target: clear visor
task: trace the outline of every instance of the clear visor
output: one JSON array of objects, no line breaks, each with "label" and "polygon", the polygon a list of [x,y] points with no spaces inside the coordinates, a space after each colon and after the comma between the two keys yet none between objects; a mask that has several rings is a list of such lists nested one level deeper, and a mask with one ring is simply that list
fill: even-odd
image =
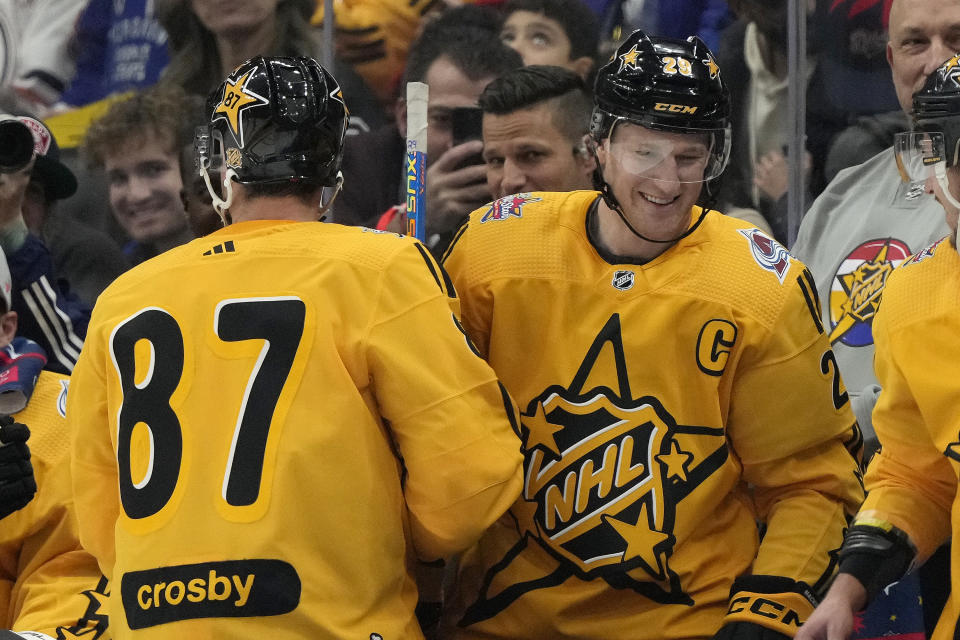
[{"label": "clear visor", "polygon": [[906,183],[924,182],[930,177],[936,177],[937,165],[941,165],[941,171],[945,168],[944,138],[941,132],[903,132],[895,135],[894,148],[897,167],[902,181]]},{"label": "clear visor", "polygon": [[938,196],[946,199],[949,204],[960,210],[960,203],[950,189],[946,172],[946,162],[944,136],[939,132],[906,132],[896,134],[894,144],[896,162],[902,181],[910,183],[926,182],[930,178],[935,179],[940,188]]},{"label": "clear visor", "polygon": [[686,129],[676,132],[649,128],[621,118],[613,123],[609,137],[610,156],[626,172],[636,176],[668,182],[695,183],[707,181],[718,177],[726,167],[729,155],[730,129]]}]

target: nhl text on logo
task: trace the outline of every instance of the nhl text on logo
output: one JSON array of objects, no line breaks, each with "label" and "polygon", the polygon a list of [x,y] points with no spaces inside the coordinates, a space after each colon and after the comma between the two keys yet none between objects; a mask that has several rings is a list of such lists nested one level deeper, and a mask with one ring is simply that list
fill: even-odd
[{"label": "nhl text on logo", "polygon": [[631,289],[634,285],[635,281],[635,274],[633,271],[623,270],[619,270],[615,272],[611,283],[614,288],[623,291]]}]

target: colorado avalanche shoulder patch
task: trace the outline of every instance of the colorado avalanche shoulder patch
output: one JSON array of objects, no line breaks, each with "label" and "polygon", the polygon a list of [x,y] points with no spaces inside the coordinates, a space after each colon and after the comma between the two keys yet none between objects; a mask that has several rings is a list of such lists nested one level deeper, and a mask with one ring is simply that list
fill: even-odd
[{"label": "colorado avalanche shoulder patch", "polygon": [[782,285],[790,266],[791,256],[783,246],[756,228],[738,230],[749,242],[752,255],[757,264],[762,268],[775,274]]},{"label": "colorado avalanche shoulder patch", "polygon": [[519,218],[522,217],[522,209],[528,203],[541,201],[543,198],[535,198],[529,193],[519,193],[501,198],[490,204],[480,220],[481,224],[491,221],[504,220],[513,217]]}]

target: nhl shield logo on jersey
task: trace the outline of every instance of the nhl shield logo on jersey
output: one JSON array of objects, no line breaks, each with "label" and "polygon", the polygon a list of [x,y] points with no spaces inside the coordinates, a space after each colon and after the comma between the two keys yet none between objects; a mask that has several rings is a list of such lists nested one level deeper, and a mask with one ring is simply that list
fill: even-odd
[{"label": "nhl shield logo on jersey", "polygon": [[498,199],[489,205],[487,210],[481,218],[480,223],[485,223],[491,221],[503,220],[513,217],[519,218],[522,217],[522,208],[528,203],[541,201],[542,198],[533,198],[530,193],[520,193]]},{"label": "nhl shield logo on jersey", "polygon": [[831,344],[839,342],[851,347],[860,347],[873,344],[872,323],[880,302],[881,295],[889,276],[898,265],[909,257],[911,251],[904,242],[890,238],[870,240],[859,245],[841,262],[832,281],[829,301],[831,326],[829,336]]},{"label": "nhl shield logo on jersey", "polygon": [[634,286],[635,280],[635,272],[628,270],[619,270],[614,273],[611,284],[615,288],[622,291],[629,290]]},{"label": "nhl shield logo on jersey", "polygon": [[740,229],[739,232],[749,241],[752,255],[759,266],[768,271],[774,273],[782,285],[789,269],[791,256],[783,246],[756,228],[750,229]]},{"label": "nhl shield logo on jersey", "polygon": [[607,390],[599,389],[585,396],[561,396],[558,391],[537,399],[532,416],[525,416],[522,422],[528,428],[526,478],[523,498],[536,504],[535,522],[539,537],[583,574],[597,574],[613,568],[621,572],[626,567],[639,566],[657,581],[667,579],[667,560],[675,540],[670,532],[675,506],[667,502],[662,483],[666,476],[686,478],[692,454],[684,451],[673,437],[674,420],[653,397],[633,401],[616,397]]},{"label": "nhl shield logo on jersey", "polygon": [[[521,416],[524,461],[523,499],[510,508],[522,532],[521,538],[486,575],[477,600],[469,606],[459,624],[463,626],[494,616],[528,591],[555,586],[570,577],[606,580],[617,588],[626,588],[661,604],[693,604],[670,563],[676,541],[677,505],[727,461],[728,453],[723,428],[679,424],[658,398],[632,393],[619,315],[614,313],[598,332],[570,383],[551,385],[528,402]],[[560,564],[549,579],[515,583],[507,590],[494,592],[500,571],[511,571],[511,565],[527,545],[537,543]]]}]

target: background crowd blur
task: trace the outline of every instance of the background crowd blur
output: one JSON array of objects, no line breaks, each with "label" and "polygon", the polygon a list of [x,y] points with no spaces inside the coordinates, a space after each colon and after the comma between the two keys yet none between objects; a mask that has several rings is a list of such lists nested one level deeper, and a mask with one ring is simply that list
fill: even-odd
[{"label": "background crowd blur", "polygon": [[[111,236],[120,247],[138,240],[106,206],[106,168],[79,151],[91,123],[102,117],[111,105],[157,84],[178,87],[185,95],[203,97],[232,69],[253,54],[332,54],[333,66],[351,111],[351,140],[344,169],[345,191],[335,215],[339,222],[373,225],[399,198],[401,140],[405,130],[402,85],[409,80],[427,80],[431,87],[430,145],[432,223],[439,241],[471,209],[490,198],[481,170],[463,161],[478,154],[473,146],[450,154],[450,109],[472,105],[487,82],[518,63],[495,49],[498,41],[519,52],[523,64],[558,64],[581,74],[589,89],[592,69],[612,51],[621,35],[637,28],[672,38],[698,34],[716,54],[732,92],[734,120],[732,160],[713,202],[718,209],[753,220],[787,243],[787,0],[482,0],[462,8],[456,0],[335,0],[334,42],[324,47],[324,3],[320,0],[12,0],[0,4],[0,92],[9,111],[44,118],[58,141],[64,161],[79,179],[77,193],[58,203],[59,213]],[[860,163],[891,144],[892,134],[904,125],[885,58],[887,3],[882,0],[810,0],[806,44],[807,81],[806,200],[809,204],[841,169]],[[424,36],[425,26],[450,12]],[[453,65],[431,67],[441,57]],[[464,79],[476,85],[461,92]]]}]

